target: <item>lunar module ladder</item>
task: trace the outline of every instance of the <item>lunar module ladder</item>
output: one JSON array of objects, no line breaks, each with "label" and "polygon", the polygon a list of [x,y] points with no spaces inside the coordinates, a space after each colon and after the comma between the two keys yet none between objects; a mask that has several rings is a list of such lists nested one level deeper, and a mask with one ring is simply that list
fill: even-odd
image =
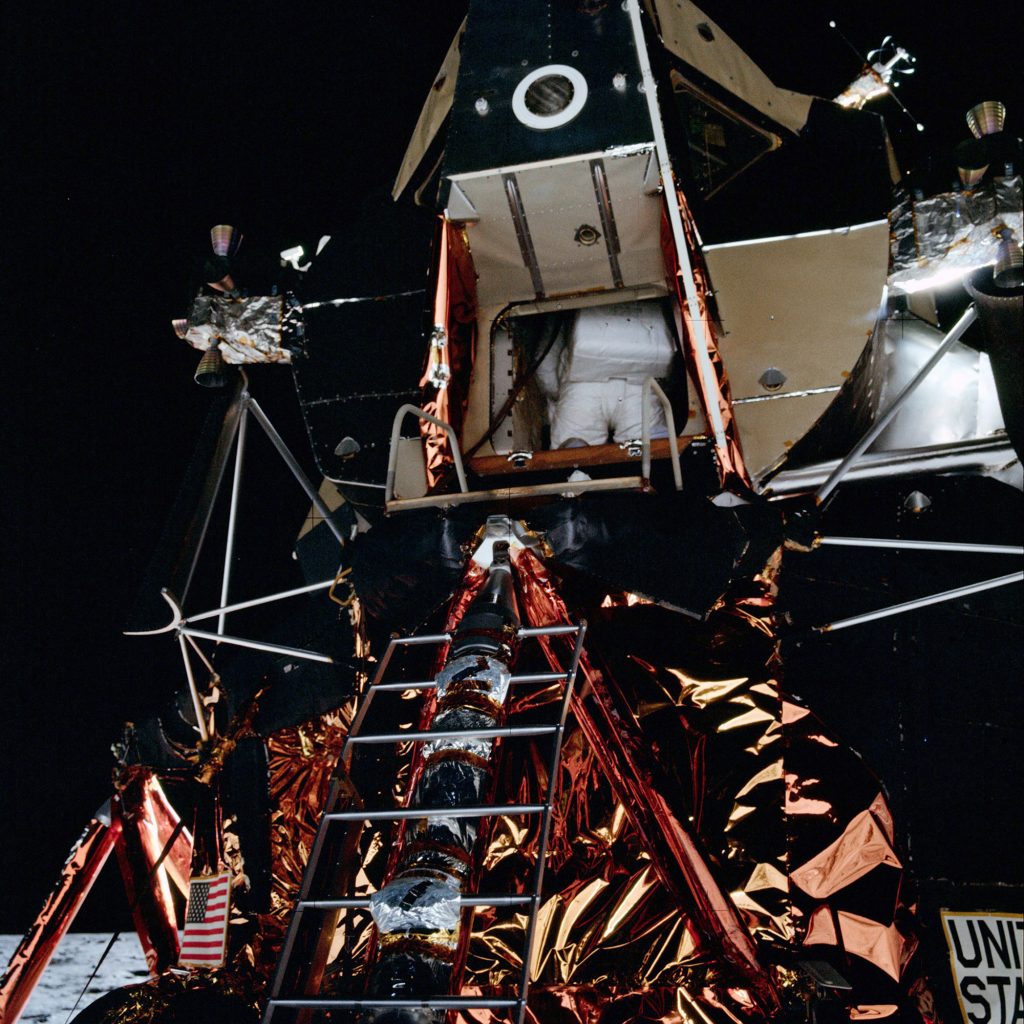
[{"label": "lunar module ladder", "polygon": [[[509,726],[485,729],[372,733],[361,732],[376,695],[387,692],[428,691],[436,688],[436,681],[383,681],[393,655],[399,647],[448,644],[451,633],[393,638],[361,703],[344,743],[315,842],[311,851],[262,1020],[271,1024],[278,1010],[320,1011],[413,1008],[453,1011],[483,1009],[507,1012],[510,1020],[518,1024],[525,1020],[531,965],[563,735],[586,630],[586,622],[518,629],[518,639],[561,636],[575,637],[568,667],[565,671],[512,675],[511,686],[563,684],[556,724]],[[376,997],[348,998],[285,994],[282,990],[291,983],[301,989],[308,985],[308,972],[294,972],[293,960],[307,956],[312,944],[301,944],[302,930],[316,927],[306,917],[327,912],[368,911],[369,897],[314,898],[318,865],[326,852],[354,857],[359,828],[366,822],[401,822],[432,817],[483,818],[504,815],[539,815],[541,819],[537,859],[529,891],[514,895],[465,895],[460,898],[462,908],[527,906],[528,918],[518,994],[513,998],[491,998],[453,995],[402,999]],[[423,743],[449,738],[507,739],[548,737],[552,739],[547,786],[541,803],[428,808],[362,809],[345,772],[356,746],[372,744]],[[331,941],[322,919],[316,946],[323,961]],[[339,825],[349,833],[345,851],[330,835]]]}]

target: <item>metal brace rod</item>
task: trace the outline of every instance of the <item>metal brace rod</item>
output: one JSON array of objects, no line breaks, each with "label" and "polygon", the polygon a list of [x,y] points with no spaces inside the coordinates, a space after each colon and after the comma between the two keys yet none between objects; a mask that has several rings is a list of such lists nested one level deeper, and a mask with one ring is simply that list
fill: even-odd
[{"label": "metal brace rod", "polygon": [[988,554],[1024,555],[1024,546],[1001,545],[961,542],[871,538],[821,536],[816,542],[821,545],[847,547],[941,551]]},{"label": "metal brace rod", "polygon": [[188,624],[246,609],[330,588],[336,581],[331,579],[281,592],[228,605],[208,611],[195,614],[182,619],[182,624]]},{"label": "metal brace rod", "polygon": [[[231,491],[220,600],[222,606],[227,605],[229,592],[235,541],[238,503],[241,485],[245,447],[248,412],[248,392],[243,392],[241,407],[235,441],[235,463]],[[217,633],[223,634],[225,626],[226,612],[222,609],[218,619]]]},{"label": "metal brace rod", "polygon": [[232,445],[236,436],[244,403],[244,384],[240,381],[237,392],[225,414],[199,499],[184,540],[185,547],[188,552],[187,568],[183,578],[173,578],[170,582],[181,595],[182,603],[187,599],[200,555],[203,549]]},{"label": "metal brace rod", "polygon": [[818,505],[825,502],[860,456],[869,448],[885,429],[917,388],[931,372],[943,357],[977,319],[977,311],[973,303],[950,330],[934,353],[900,392],[885,412],[869,429],[833,471],[816,493],[815,498]]},{"label": "metal brace rod", "polygon": [[212,678],[215,677],[220,678],[212,662],[201,649],[193,637],[186,636],[189,645],[202,662]]},{"label": "metal brace rod", "polygon": [[199,694],[187,648],[185,637],[179,634],[178,639],[180,649],[184,664],[198,729],[202,743],[208,742],[210,736],[205,719],[205,711]]},{"label": "metal brace rod", "polygon": [[674,417],[669,399],[660,385],[654,377],[648,377],[644,383],[642,393],[642,476],[644,480],[649,480],[651,467],[651,445],[649,400],[652,390],[657,397],[665,413],[671,457],[673,475],[676,491],[682,491],[682,481],[679,463],[679,454]]},{"label": "metal brace rod", "polygon": [[331,512],[309,480],[294,456],[254,398],[249,396],[246,401],[247,406],[277,451],[326,523],[334,536],[343,545],[347,542],[347,538],[333,521]]},{"label": "metal brace rod", "polygon": [[302,649],[294,648],[261,641],[240,638],[196,629],[185,626],[178,631],[181,636],[189,636],[272,653],[291,656],[301,659],[330,664],[334,663],[333,659],[327,655]]},{"label": "metal brace rod", "polygon": [[814,628],[815,632],[832,632],[936,604],[957,599],[988,590],[1024,581],[1024,571],[987,580],[916,599]]}]

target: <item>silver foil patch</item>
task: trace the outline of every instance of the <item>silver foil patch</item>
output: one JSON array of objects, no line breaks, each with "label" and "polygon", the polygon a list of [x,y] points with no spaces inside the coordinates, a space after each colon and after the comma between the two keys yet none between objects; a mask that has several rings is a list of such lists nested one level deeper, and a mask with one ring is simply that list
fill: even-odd
[{"label": "silver foil patch", "polygon": [[468,654],[454,659],[445,666],[436,678],[438,700],[443,701],[455,692],[469,692],[487,697],[497,705],[504,704],[510,685],[511,671],[504,663],[494,658],[483,655]]},{"label": "silver foil patch", "polygon": [[927,199],[901,203],[890,216],[893,272],[889,280],[890,286],[913,291],[916,283],[942,275],[955,276],[992,261],[995,257],[998,240],[996,233],[1003,226],[1009,227],[1020,240],[1022,230],[1022,177],[1000,178],[972,191],[942,193]]},{"label": "silver foil patch", "polygon": [[455,880],[445,881],[427,877],[408,876],[396,878],[370,897],[370,908],[375,924],[382,933],[453,931],[458,927],[460,915],[460,894]]},{"label": "silver foil patch", "polygon": [[193,347],[202,350],[218,347],[226,363],[237,365],[257,363],[291,362],[292,353],[285,343],[284,320],[286,316],[285,301],[282,296],[256,296],[247,298],[201,295],[194,302],[188,317],[188,329],[184,339]]}]

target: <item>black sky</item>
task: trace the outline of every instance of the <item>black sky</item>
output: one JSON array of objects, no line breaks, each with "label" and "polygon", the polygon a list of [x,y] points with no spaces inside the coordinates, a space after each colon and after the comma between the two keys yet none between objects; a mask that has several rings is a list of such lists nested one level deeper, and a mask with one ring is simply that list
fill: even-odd
[{"label": "black sky", "polygon": [[[9,12],[3,44],[4,124],[3,561],[2,713],[0,717],[0,873],[0,932],[27,927],[79,829],[110,792],[110,746],[125,719],[142,716],[182,681],[172,641],[123,639],[122,629],[203,421],[210,397],[190,381],[196,356],[170,332],[169,320],[187,311],[189,259],[207,246],[206,233],[214,222],[239,224],[249,245],[273,252],[304,238],[332,232],[368,191],[390,183],[433,75],[462,16],[459,2],[278,5],[25,5]],[[918,72],[901,90],[906,103],[929,128],[922,136],[892,106],[884,107],[897,150],[908,166],[930,150],[944,159],[967,133],[962,114],[979,99],[1002,98],[1010,108],[1009,128],[1018,132],[1022,109],[1005,3],[934,3],[893,9],[887,2],[728,4],[723,23],[781,85],[826,96],[836,94],[858,70],[857,62],[826,24],[832,16],[863,50],[877,45],[887,32],[919,57]],[[255,392],[286,427],[298,422],[285,370],[255,374]],[[79,924],[97,928],[111,920],[117,887],[109,883]],[[302,499],[273,506],[286,536],[296,530],[304,512]]]}]

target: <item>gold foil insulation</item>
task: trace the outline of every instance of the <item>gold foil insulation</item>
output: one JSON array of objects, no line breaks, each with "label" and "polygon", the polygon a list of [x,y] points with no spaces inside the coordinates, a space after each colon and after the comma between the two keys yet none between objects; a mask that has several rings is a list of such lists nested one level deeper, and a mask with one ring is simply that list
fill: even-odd
[{"label": "gold foil insulation", "polygon": [[351,706],[345,705],[337,712],[327,714],[302,725],[281,730],[267,738],[271,816],[270,820],[272,864],[271,910],[257,918],[258,928],[250,955],[255,966],[267,977],[273,972],[281,943],[300,888],[304,870],[318,829],[330,781],[351,717]]},{"label": "gold foil insulation", "polygon": [[[719,1024],[766,1021],[801,1012],[814,987],[796,965],[802,959],[830,960],[854,984],[852,1020],[883,1018],[910,1002],[925,1006],[929,994],[912,963],[917,943],[902,856],[895,843],[893,817],[876,778],[810,711],[783,691],[773,616],[778,553],[761,574],[735,583],[704,623],[620,594],[594,595],[587,643],[562,751],[546,875],[538,915],[527,1019],[535,1024]],[[271,912],[253,919],[220,982],[246,977],[254,993],[273,970],[352,713],[354,704],[268,738],[273,876]],[[449,956],[463,995],[507,997],[517,989],[528,922],[520,907],[463,909],[459,927],[424,936],[382,936],[381,951],[420,940],[431,956]],[[456,865],[468,878],[466,891],[517,894],[528,892],[539,841],[539,819],[506,815],[484,821],[473,862]],[[368,912],[342,915],[331,948],[323,991],[359,992],[378,950]],[[547,754],[542,740],[497,743],[495,799],[520,803],[542,802],[547,780]],[[518,602],[526,625],[544,625],[571,620],[557,581],[530,549],[513,554]],[[404,830],[374,824],[357,837],[352,894],[368,896],[393,875]],[[133,831],[159,852],[174,821],[163,796],[141,777],[131,782]],[[375,782],[396,806],[403,804],[423,773],[423,754],[404,744],[394,755],[395,773],[379,769]],[[565,665],[568,647],[562,637],[524,646],[516,672],[546,671]],[[559,688],[512,687],[507,704],[508,715],[549,717]],[[421,727],[434,715],[435,698],[409,690],[396,695],[392,728]],[[452,601],[445,628],[453,630],[485,578],[473,563]],[[465,1010],[450,1019],[485,1024],[508,1020],[497,1011]],[[140,847],[135,859],[152,864],[152,855]],[[175,847],[174,875],[183,868]]]},{"label": "gold foil insulation", "polygon": [[182,833],[161,864],[160,859],[178,821],[177,816],[165,799],[155,800],[155,792],[162,794],[158,781],[145,769],[132,769],[119,781],[120,799],[112,804],[114,818],[121,821],[121,839],[115,848],[135,926],[151,974],[156,975],[177,964],[179,949],[176,913],[170,882],[169,861],[179,882],[184,870],[187,890],[187,865],[192,846]]},{"label": "gold foil insulation", "polygon": [[[652,606],[616,601],[592,627],[560,767],[561,777],[533,962],[529,1020],[587,1024],[606,1018],[629,1023],[773,1020],[787,1005],[798,1014],[814,987],[805,974],[779,963],[815,958],[851,963],[856,1019],[889,1015],[915,981],[910,963],[916,945],[901,858],[895,850],[891,814],[874,777],[811,713],[783,693],[772,615],[777,557],[760,576],[736,586],[704,624]],[[525,914],[479,909],[473,919],[462,993],[507,994],[520,966]],[[489,834],[479,891],[524,891],[535,855],[538,826],[527,819],[500,817]],[[517,554],[521,606],[532,624],[547,624],[566,615],[555,582],[531,553]],[[544,787],[544,757],[530,744],[506,747],[498,787],[508,800],[535,801]],[[460,1019],[492,1023],[505,1019],[495,1011],[465,1011]]]}]

